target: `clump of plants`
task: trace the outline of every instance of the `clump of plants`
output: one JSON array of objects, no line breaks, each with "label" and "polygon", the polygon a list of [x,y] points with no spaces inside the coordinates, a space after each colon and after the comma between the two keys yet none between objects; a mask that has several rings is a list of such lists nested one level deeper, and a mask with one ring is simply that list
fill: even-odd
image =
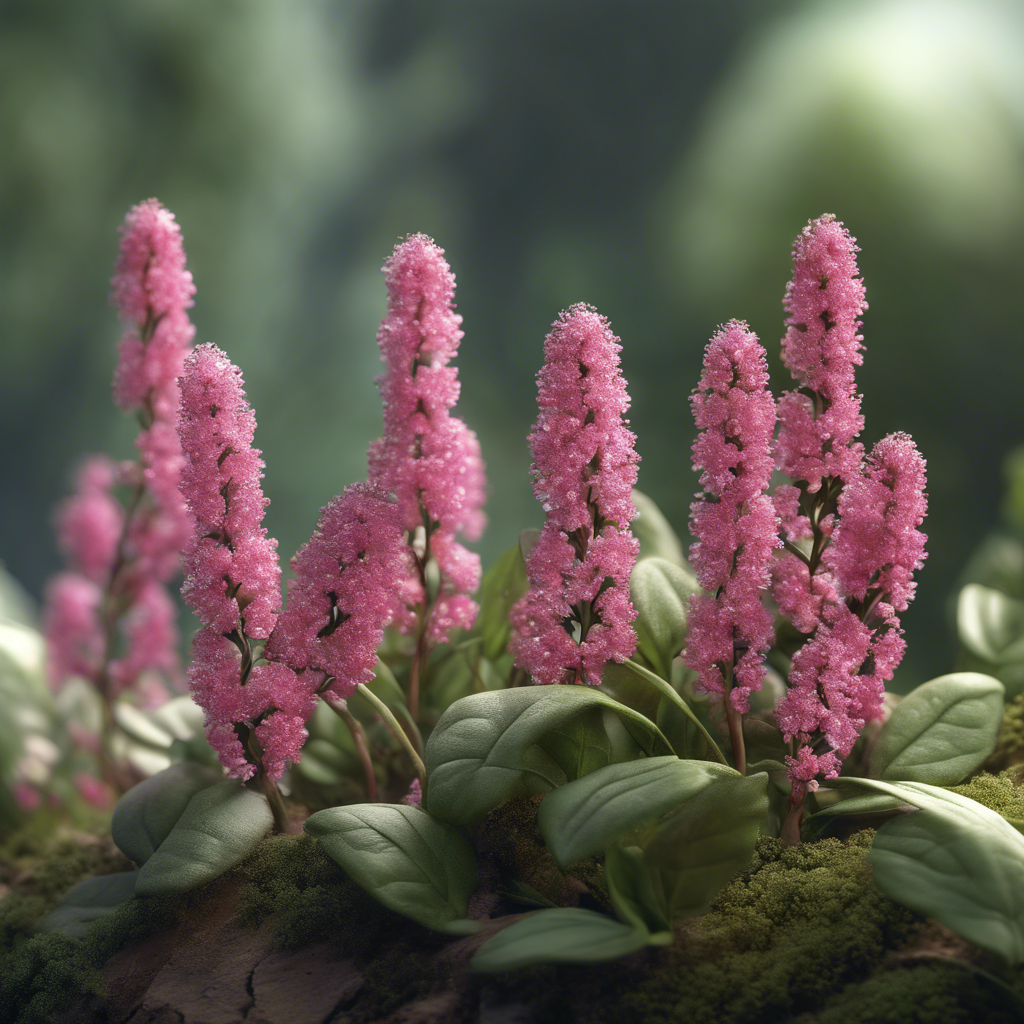
[{"label": "clump of plants", "polygon": [[[78,738],[96,752],[97,785],[123,791],[110,823],[114,840],[137,868],[77,885],[52,928],[77,929],[93,914],[192,891],[245,863],[242,909],[252,923],[274,915],[284,943],[297,943],[351,908],[354,888],[443,937],[473,934],[489,916],[540,906],[480,945],[471,966],[488,975],[534,965],[612,961],[650,947],[682,966],[690,921],[735,961],[781,951],[758,988],[743,987],[725,965],[692,965],[740,1018],[757,1004],[788,1012],[809,1002],[800,985],[841,984],[869,961],[868,947],[928,914],[1012,966],[1024,960],[1024,910],[1004,897],[1024,890],[1024,839],[1004,814],[1012,799],[983,800],[984,782],[958,789],[990,757],[1003,716],[1005,685],[988,673],[962,671],[921,685],[889,713],[885,690],[906,650],[900,623],[925,558],[926,464],[909,435],[894,432],[867,449],[856,379],[865,296],[853,238],[831,214],[810,222],[797,238],[782,353],[793,387],[772,395],[764,347],[745,323],[730,320],[706,345],[703,374],[690,400],[699,434],[692,451],[701,489],[692,505],[690,562],[655,505],[636,490],[638,457],[618,339],[596,309],[579,303],[559,315],[545,341],[532,446],[535,493],[546,516],[541,530],[525,530],[486,574],[468,546],[484,529],[485,468],[476,436],[456,415],[461,317],[454,312],[454,277],[440,247],[421,234],[402,240],[384,266],[389,306],[378,333],[385,432],[369,449],[367,480],[349,484],[322,509],[282,599],[278,548],[264,526],[263,465],[240,370],[213,344],[192,345],[192,285],[175,219],[153,199],[131,210],[124,229],[114,292],[125,322],[114,397],[141,420],[137,464],[89,460],[58,520],[71,568],[51,586],[45,623],[54,686],[82,679],[98,693],[100,732]],[[176,675],[174,609],[165,592],[181,557],[184,599],[200,619],[186,678],[217,766],[205,761],[186,723],[160,710]],[[176,732],[163,749],[173,763],[134,785],[121,734],[143,734]],[[851,930],[841,964],[808,927],[789,927],[811,895]],[[636,992],[648,1019],[671,1019],[690,994]],[[855,842],[802,846],[839,825]],[[512,825],[507,853],[495,856],[494,835]],[[295,794],[316,811],[301,822]]]}]

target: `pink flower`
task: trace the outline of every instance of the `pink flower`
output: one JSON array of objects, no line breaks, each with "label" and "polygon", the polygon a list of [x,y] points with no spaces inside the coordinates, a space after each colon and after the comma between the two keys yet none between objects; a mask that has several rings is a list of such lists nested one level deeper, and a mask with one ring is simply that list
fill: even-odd
[{"label": "pink flower", "polygon": [[115,481],[115,469],[112,462],[104,455],[94,455],[85,460],[80,467],[76,477],[76,492],[59,505],[56,515],[58,540],[72,568],[100,584],[108,583],[113,568],[124,523],[124,509],[111,492]]},{"label": "pink flower", "polygon": [[691,399],[696,424],[701,431],[693,446],[693,460],[705,490],[691,506],[691,530],[697,539],[690,549],[691,561],[701,586],[715,596],[696,595],[691,599],[688,640],[683,660],[699,674],[698,685],[706,693],[727,694],[734,709],[744,714],[749,708],[749,693],[760,688],[765,672],[762,660],[774,641],[773,622],[761,599],[769,583],[773,551],[779,546],[776,507],[765,494],[773,467],[771,451],[776,409],[769,390],[766,356],[755,335],[741,322],[731,321],[714,336],[706,349],[703,378]]},{"label": "pink flower", "polygon": [[49,678],[52,686],[58,687],[71,675],[93,680],[101,667],[105,647],[103,628],[100,618],[100,609],[103,597],[102,590],[95,582],[75,573],[62,573],[53,578],[47,586],[46,603],[42,626],[47,645]]},{"label": "pink flower", "polygon": [[309,669],[334,677],[330,689],[337,697],[350,698],[359,683],[371,682],[385,626],[397,612],[397,586],[409,573],[409,555],[398,507],[384,492],[368,484],[351,485],[323,509],[315,533],[290,562],[295,575],[288,585],[288,602],[267,644],[265,652],[269,659],[282,661],[297,671]]},{"label": "pink flower", "polygon": [[399,801],[403,804],[411,806],[419,806],[422,801],[422,790],[420,780],[417,778],[412,781],[408,793]]},{"label": "pink flower", "polygon": [[[441,572],[441,585],[430,629],[436,640],[444,639],[455,625],[472,625],[477,606],[465,596],[477,588],[480,574],[479,559],[455,540],[457,534],[474,541],[483,531],[484,468],[477,436],[449,412],[459,397],[458,373],[451,363],[463,335],[460,316],[454,312],[454,276],[443,257],[443,250],[424,234],[414,234],[398,245],[383,269],[388,290],[388,312],[376,336],[387,371],[377,379],[384,405],[384,435],[370,447],[369,482],[396,495],[401,521],[413,541],[419,527],[428,532],[422,558],[434,557]],[[409,605],[420,605],[426,599],[416,573],[404,589]],[[402,621],[408,628],[413,621],[407,616]]]},{"label": "pink flower", "polygon": [[14,800],[18,807],[25,811],[32,811],[38,808],[41,802],[41,795],[39,790],[23,780],[19,780],[14,784],[12,792]]},{"label": "pink flower", "polygon": [[177,609],[164,587],[151,579],[145,583],[136,594],[133,602],[122,619],[121,627],[126,639],[126,649],[124,655],[110,663],[109,674],[112,685],[112,696],[131,688],[143,673],[151,670],[160,673],[163,678],[176,681],[179,670],[178,649]]},{"label": "pink flower", "polygon": [[805,226],[794,247],[794,276],[787,287],[784,305],[789,315],[787,332],[782,344],[783,360],[801,389],[781,395],[778,406],[780,431],[775,454],[781,469],[795,481],[805,481],[809,492],[817,492],[824,477],[847,481],[858,474],[863,448],[853,441],[863,427],[859,397],[855,392],[854,368],[863,361],[859,318],[866,308],[864,283],[858,276],[855,241],[832,214],[826,214]]},{"label": "pink flower", "polygon": [[847,484],[838,502],[839,522],[824,558],[849,596],[864,602],[869,591],[885,595],[896,611],[904,611],[913,597],[916,585],[911,575],[924,564],[926,535],[917,529],[923,522],[927,509],[925,463],[911,438],[903,433],[893,433],[884,438],[875,445],[867,461],[866,473]]},{"label": "pink flower", "polygon": [[220,349],[208,343],[195,349],[188,357],[180,380],[181,408],[178,430],[185,458],[181,489],[195,523],[195,532],[185,552],[185,583],[181,593],[203,622],[226,634],[237,628],[252,638],[268,638],[280,609],[280,575],[275,540],[267,538],[262,522],[267,501],[261,490],[263,462],[252,445],[256,420],[245,399],[241,374]]},{"label": "pink flower", "polygon": [[190,272],[185,269],[185,259],[180,230],[172,214],[154,198],[132,207],[121,230],[121,247],[113,284],[113,299],[128,327],[120,343],[120,359],[114,380],[115,401],[125,412],[148,406],[153,418],[172,419],[177,405],[177,396],[174,385],[195,334],[186,311],[193,303],[194,287]]},{"label": "pink flower", "polygon": [[545,364],[538,376],[540,414],[530,438],[534,456],[535,492],[548,516],[539,538],[526,563],[530,589],[511,611],[513,633],[510,645],[517,666],[529,671],[536,683],[584,682],[597,685],[608,661],[624,662],[636,651],[636,636],[631,624],[637,615],[629,599],[628,581],[640,547],[628,528],[636,513],[630,494],[637,478],[635,440],[623,417],[630,403],[619,367],[620,345],[604,318],[588,305],[579,304],[562,313],[545,340]]},{"label": "pink flower", "polygon": [[78,772],[72,780],[81,798],[86,802],[98,808],[103,809],[110,807],[113,802],[111,793],[107,786],[94,776],[86,772]]}]

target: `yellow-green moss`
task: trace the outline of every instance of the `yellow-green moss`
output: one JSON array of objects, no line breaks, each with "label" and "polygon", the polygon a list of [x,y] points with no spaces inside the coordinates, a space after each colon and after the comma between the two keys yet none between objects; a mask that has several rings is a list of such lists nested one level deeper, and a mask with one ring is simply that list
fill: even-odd
[{"label": "yellow-green moss", "polygon": [[959,786],[950,787],[952,791],[970,798],[995,811],[1005,818],[1018,821],[1024,821],[1024,790],[1019,783],[1020,769],[1016,767],[1001,772],[998,776],[985,773],[977,775],[967,783]]},{"label": "yellow-green moss", "polygon": [[984,979],[956,965],[928,962],[884,971],[865,981],[849,987],[830,1001],[815,1018],[815,1024],[1019,1024],[1020,1016],[1000,990]]},{"label": "yellow-green moss", "polygon": [[624,996],[617,1010],[620,1018],[642,1020],[651,1024],[713,1024],[727,1019],[735,1024],[769,1024],[821,1006],[824,995],[865,977],[887,949],[895,948],[911,936],[916,917],[884,896],[872,883],[866,858],[874,833],[867,830],[844,842],[830,839],[789,848],[776,838],[760,838],[750,870],[727,885],[713,902],[711,911],[697,922],[694,936],[666,953],[662,969],[651,972]]},{"label": "yellow-green moss", "polygon": [[1008,766],[1019,765],[1024,759],[1024,693],[1015,697],[1006,705],[993,750],[986,761],[984,767],[990,770],[999,770]]}]

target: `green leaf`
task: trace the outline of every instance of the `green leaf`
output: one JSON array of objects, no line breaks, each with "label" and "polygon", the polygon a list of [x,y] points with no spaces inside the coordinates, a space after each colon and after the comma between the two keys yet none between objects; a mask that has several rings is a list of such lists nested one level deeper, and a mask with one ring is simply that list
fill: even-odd
[{"label": "green leaf", "polygon": [[456,702],[443,714],[427,742],[424,758],[428,777],[426,811],[456,825],[475,823],[510,798],[544,792],[575,778],[578,770],[591,770],[599,759],[594,753],[604,748],[603,728],[594,717],[585,718],[582,726],[573,724],[578,717],[597,708],[612,709],[644,754],[671,752],[668,743],[652,722],[592,687],[572,685],[544,685],[473,694]]},{"label": "green leaf", "polygon": [[170,731],[153,721],[150,715],[124,700],[117,700],[113,706],[113,714],[115,721],[128,737],[138,743],[163,750],[169,748],[174,738]]},{"label": "green leaf", "polygon": [[496,561],[483,576],[478,597],[480,609],[472,631],[482,636],[484,657],[493,660],[505,650],[510,634],[508,615],[512,607],[528,589],[528,584],[522,547],[518,542]]},{"label": "green leaf", "polygon": [[877,780],[852,779],[848,782],[894,796],[920,810],[884,824],[876,834],[869,856],[874,883],[889,897],[911,909],[935,918],[973,943],[1013,964],[1024,961],[1024,838],[997,813],[968,798],[927,784],[906,782],[892,784]]},{"label": "green leaf", "polygon": [[136,785],[121,797],[114,810],[111,822],[112,838],[121,851],[137,864],[142,865],[148,860],[167,837],[195,794],[213,784],[221,777],[221,773],[193,763],[174,764]]},{"label": "green leaf", "polygon": [[700,591],[695,577],[687,570],[663,558],[653,557],[637,562],[630,577],[630,597],[637,614],[634,626],[638,640],[638,650],[664,679],[670,675],[672,660],[682,651],[687,632],[687,616],[690,596]]},{"label": "green leaf", "polygon": [[537,814],[538,825],[548,848],[564,872],[572,864],[605,851],[609,846],[628,837],[637,837],[653,822],[673,811],[702,789],[720,779],[740,776],[733,768],[708,762],[685,761],[673,756],[662,756],[609,765],[549,792],[541,802]]},{"label": "green leaf", "polygon": [[870,761],[869,776],[890,781],[911,781],[939,785],[955,785],[980,766],[993,749],[1004,709],[1004,689],[1001,683],[987,675],[965,672],[939,677],[916,688],[895,708],[879,733]]},{"label": "green leaf", "polygon": [[125,902],[134,896],[138,870],[131,870],[92,878],[79,883],[67,891],[61,900],[61,904],[40,923],[40,929],[58,931],[72,938],[82,938],[94,921],[111,915]]},{"label": "green leaf", "polygon": [[957,622],[960,639],[971,652],[989,662],[1004,664],[1024,660],[1024,602],[1011,598],[999,591],[976,584],[969,584],[960,591],[957,609]]},{"label": "green leaf", "polygon": [[844,797],[805,818],[801,830],[801,838],[806,841],[814,841],[826,837],[838,819],[853,819],[864,828],[878,828],[895,814],[908,812],[909,806],[902,798],[882,793],[863,793],[851,797],[846,795],[845,777],[836,780]]},{"label": "green leaf", "polygon": [[318,839],[329,856],[338,863],[353,880],[384,905],[432,929],[466,935],[480,926],[465,919],[469,900],[479,881],[473,848],[461,833],[416,807],[398,804],[371,803],[331,808],[312,814],[304,824],[304,830]]},{"label": "green leaf", "polygon": [[645,843],[644,856],[647,864],[660,870],[671,916],[694,916],[706,911],[712,899],[731,878],[749,865],[758,833],[766,830],[769,811],[767,791],[768,775],[764,772],[751,776],[723,776],[702,787],[662,824],[655,835]]},{"label": "green leaf", "polygon": [[159,895],[189,891],[213,880],[235,867],[251,853],[273,825],[273,817],[265,797],[233,779],[225,779],[198,792],[193,796],[167,836],[140,870],[136,890],[139,895]]},{"label": "green leaf", "polygon": [[649,932],[648,945],[669,945],[673,939],[673,932],[663,893],[655,891],[656,877],[644,860],[642,850],[638,847],[611,846],[606,853],[604,865],[604,878],[613,907],[620,920],[636,928]]},{"label": "green leaf", "polygon": [[669,683],[646,668],[630,659],[624,663],[627,668],[654,689],[688,719],[699,734],[706,750],[721,764],[727,763],[725,757],[703,724],[686,702]]},{"label": "green leaf", "polygon": [[384,661],[378,658],[374,671],[375,677],[366,687],[381,700],[414,735],[417,746],[422,750],[422,738],[417,724],[413,719],[409,711],[405,694],[390,668]]},{"label": "green leaf", "polygon": [[476,972],[491,973],[543,963],[595,963],[618,958],[646,947],[649,937],[646,930],[630,927],[602,914],[579,908],[542,909],[508,926],[482,946],[471,960],[471,969]]},{"label": "green leaf", "polygon": [[630,525],[631,532],[640,542],[639,560],[655,557],[665,559],[678,565],[686,565],[683,548],[677,535],[655,502],[649,496],[636,489],[632,490],[632,499],[638,513]]}]

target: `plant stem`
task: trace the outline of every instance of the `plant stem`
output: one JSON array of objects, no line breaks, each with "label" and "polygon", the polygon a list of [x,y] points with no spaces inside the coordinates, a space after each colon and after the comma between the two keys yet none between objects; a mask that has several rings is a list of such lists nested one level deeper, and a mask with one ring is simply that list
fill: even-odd
[{"label": "plant stem", "polygon": [[288,833],[290,829],[290,821],[281,792],[276,782],[268,776],[260,763],[257,774],[259,783],[267,799],[273,815],[275,830],[281,833]]},{"label": "plant stem", "polygon": [[806,796],[804,792],[797,802],[790,801],[789,809],[781,829],[780,836],[785,844],[791,846],[801,845],[801,829],[804,813]]},{"label": "plant stem", "polygon": [[[426,775],[424,763],[405,731],[401,726],[389,708],[361,682],[357,687],[357,692],[372,705],[381,716],[398,742],[404,747],[414,765],[424,794],[426,790]],[[332,699],[325,696],[329,704]]]},{"label": "plant stem", "polygon": [[724,689],[724,704],[733,754],[735,769],[742,775],[746,775],[746,762],[745,745],[742,728],[742,714],[734,708],[730,700],[733,678],[733,665],[729,664]]},{"label": "plant stem", "polygon": [[372,802],[377,802],[379,798],[376,778],[369,750],[365,731],[359,722],[348,709],[346,701],[340,698],[335,698],[322,695],[328,706],[344,721],[352,736],[360,758],[365,775],[368,799]]}]

